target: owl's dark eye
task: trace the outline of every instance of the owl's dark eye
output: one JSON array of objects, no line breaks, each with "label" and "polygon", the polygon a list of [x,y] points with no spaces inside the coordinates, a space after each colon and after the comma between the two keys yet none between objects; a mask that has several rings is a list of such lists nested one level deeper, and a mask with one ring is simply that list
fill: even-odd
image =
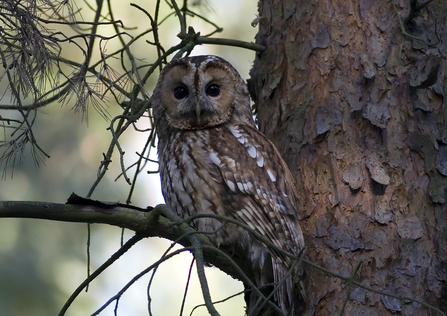
[{"label": "owl's dark eye", "polygon": [[209,84],[206,88],[205,93],[206,91],[206,94],[212,97],[217,97],[220,93],[221,92],[220,87],[216,84]]},{"label": "owl's dark eye", "polygon": [[180,100],[185,98],[189,95],[189,91],[187,87],[183,86],[179,86],[174,89],[174,96],[175,98]]}]

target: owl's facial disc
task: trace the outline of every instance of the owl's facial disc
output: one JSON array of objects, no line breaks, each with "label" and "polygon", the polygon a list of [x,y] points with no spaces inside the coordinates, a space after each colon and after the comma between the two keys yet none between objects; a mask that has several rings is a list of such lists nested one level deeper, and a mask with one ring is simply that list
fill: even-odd
[{"label": "owl's facial disc", "polygon": [[234,98],[234,78],[228,75],[226,70],[211,64],[199,65],[179,65],[169,70],[165,75],[165,79],[161,91],[165,116],[168,122],[173,126],[180,129],[199,129],[212,127],[228,121],[234,112],[235,101]]}]

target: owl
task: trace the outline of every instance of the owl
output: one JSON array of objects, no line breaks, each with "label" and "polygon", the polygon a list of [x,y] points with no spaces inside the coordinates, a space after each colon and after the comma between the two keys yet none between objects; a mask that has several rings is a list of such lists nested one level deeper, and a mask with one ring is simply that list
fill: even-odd
[{"label": "owl", "polygon": [[[151,100],[153,115],[159,141],[158,145],[159,165],[163,194],[167,205],[181,217],[186,218],[198,214],[216,214],[237,220],[271,241],[276,247],[297,255],[304,246],[303,235],[298,221],[297,194],[292,174],[276,148],[256,127],[252,114],[247,86],[233,66],[225,60],[217,56],[205,55],[173,60],[163,68]],[[290,257],[256,239],[249,231],[235,224],[225,224],[214,218],[201,217],[190,222],[198,231],[207,233],[217,246],[225,247],[232,253],[249,257],[255,271],[269,271],[275,284],[282,283],[274,294],[280,308],[288,315],[299,315],[304,307],[304,292],[298,285],[301,272],[288,272],[294,262]],[[263,285],[269,277],[268,273],[257,277],[258,286]]]}]

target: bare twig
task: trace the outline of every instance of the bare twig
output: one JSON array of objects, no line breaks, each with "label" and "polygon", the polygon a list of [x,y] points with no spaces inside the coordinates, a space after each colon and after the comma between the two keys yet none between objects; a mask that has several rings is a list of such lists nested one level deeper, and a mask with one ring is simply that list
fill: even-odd
[{"label": "bare twig", "polygon": [[[202,294],[207,308],[210,315],[214,316],[218,316],[219,314],[213,305],[208,286],[204,268],[204,259],[202,246],[199,239],[196,234],[189,234],[188,238],[191,243],[193,247],[193,251],[196,262],[197,271],[202,290]],[[171,210],[167,208],[163,209],[163,214],[168,217],[172,221],[181,221],[178,215],[177,215]]]},{"label": "bare twig", "polygon": [[351,274],[350,278],[347,282],[346,295],[343,305],[340,311],[339,315],[342,316],[345,310],[346,306],[347,303],[350,298],[350,294],[352,293],[352,283],[354,280],[354,278],[359,269],[361,264],[362,264],[362,261],[359,261],[354,268],[352,273]]},{"label": "bare twig", "polygon": [[95,271],[84,280],[72,294],[66,302],[62,308],[58,315],[61,316],[65,315],[66,311],[67,311],[71,304],[75,299],[82,291],[85,288],[98,276],[106,269],[116,261],[124,254],[133,246],[139,241],[146,236],[137,234],[130,239],[116,252],[105,262]]},{"label": "bare twig", "polygon": [[[213,38],[201,36],[199,36],[195,38],[196,45],[197,44],[209,44],[227,46],[239,47],[245,49],[253,50],[259,52],[263,52],[265,49],[265,47],[259,44],[241,41],[239,40],[219,38]],[[182,39],[186,38],[186,34],[181,33],[177,36]]]},{"label": "bare twig", "polygon": [[190,282],[192,270],[195,262],[195,261],[194,257],[191,261],[190,267],[189,269],[188,276],[187,280],[183,297],[181,306],[180,313],[179,315],[181,316],[183,315],[184,305],[185,307],[186,297],[187,295]]}]

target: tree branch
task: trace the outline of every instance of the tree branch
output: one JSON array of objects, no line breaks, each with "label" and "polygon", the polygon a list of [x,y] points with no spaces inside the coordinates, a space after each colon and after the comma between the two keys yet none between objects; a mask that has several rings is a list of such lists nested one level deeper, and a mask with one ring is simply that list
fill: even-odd
[{"label": "tree branch", "polygon": [[[223,248],[218,248],[204,235],[198,233],[186,223],[174,223],[163,215],[168,213],[166,205],[158,205],[151,210],[140,209],[135,207],[116,204],[106,204],[96,205],[93,200],[91,205],[81,205],[26,201],[0,201],[0,218],[29,218],[59,221],[105,224],[126,228],[148,237],[161,237],[177,242],[185,247],[189,247],[193,246],[188,235],[194,234],[203,247],[203,254],[205,262],[212,264],[227,274],[238,280],[245,281],[249,278],[253,280],[252,272],[249,265],[244,258],[240,258],[233,254],[227,253]],[[228,258],[231,258],[234,262],[229,262]],[[237,265],[242,269],[236,269]]]}]

